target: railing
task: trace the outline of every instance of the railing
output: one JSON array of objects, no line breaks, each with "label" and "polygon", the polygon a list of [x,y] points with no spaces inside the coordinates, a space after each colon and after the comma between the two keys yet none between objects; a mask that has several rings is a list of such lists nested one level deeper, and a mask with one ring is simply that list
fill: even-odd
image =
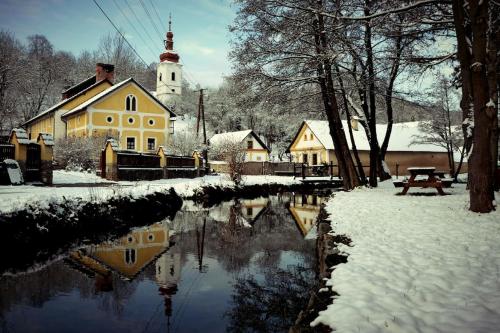
[{"label": "railing", "polygon": [[301,163],[294,163],[294,178],[296,178],[298,174],[303,180],[307,177],[330,177],[331,180],[334,176],[334,168],[337,167],[337,176],[340,177],[340,173],[339,170],[338,165],[333,164],[333,161],[328,164],[316,165],[309,165]]},{"label": "railing", "polygon": [[0,162],[4,161],[6,159],[14,159],[15,157],[15,146],[11,144],[0,144]]},{"label": "railing", "polygon": [[166,158],[166,167],[169,168],[194,168],[195,166],[195,159],[192,157],[185,156],[167,155]]},{"label": "railing", "polygon": [[160,168],[160,156],[153,154],[144,154],[132,152],[117,152],[117,164],[118,168]]}]

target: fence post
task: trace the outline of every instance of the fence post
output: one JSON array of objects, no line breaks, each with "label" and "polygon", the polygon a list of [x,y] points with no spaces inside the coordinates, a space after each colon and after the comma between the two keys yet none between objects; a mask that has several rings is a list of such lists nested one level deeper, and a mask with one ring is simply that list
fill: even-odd
[{"label": "fence post", "polygon": [[24,176],[26,172],[27,148],[27,146],[29,143],[28,135],[25,133],[27,132],[22,129],[17,128],[12,130],[9,141],[9,143],[13,144],[15,148],[15,154],[14,158],[18,163]]},{"label": "fence post", "polygon": [[51,185],[53,181],[53,165],[52,167],[53,159],[53,151],[54,141],[52,135],[40,133],[37,139],[37,142],[40,146],[40,159],[41,157],[40,166],[40,178],[43,183]]},{"label": "fence post", "polygon": [[106,179],[111,180],[117,181],[118,179],[118,161],[117,152],[115,149],[117,146],[116,142],[111,139],[107,141],[104,151],[105,151],[106,158],[105,156],[106,164],[105,166],[106,170],[105,175]]}]

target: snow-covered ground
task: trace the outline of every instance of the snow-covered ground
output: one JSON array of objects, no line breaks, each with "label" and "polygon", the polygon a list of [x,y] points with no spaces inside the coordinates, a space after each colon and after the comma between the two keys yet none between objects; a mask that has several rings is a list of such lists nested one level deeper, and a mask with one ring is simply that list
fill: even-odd
[{"label": "snow-covered ground", "polygon": [[348,193],[344,192],[337,193],[328,203],[326,209],[330,215],[333,233],[347,235],[352,241],[351,246],[339,245],[340,250],[348,254],[348,263],[337,265],[328,283],[339,294],[332,303],[312,324],[323,323],[341,332],[500,332],[500,214],[498,210],[489,214],[476,214],[468,211],[468,193],[463,185],[456,185],[451,189],[445,189],[451,196],[414,196],[416,192],[436,193],[435,189],[425,189],[411,188],[406,196],[394,195],[402,189],[395,189],[390,182],[385,182],[375,189],[359,189]]},{"label": "snow-covered ground", "polygon": [[[204,186],[213,185],[228,187],[234,186],[226,175],[208,176],[192,179],[181,178],[173,179],[164,179],[153,181],[140,181],[134,182],[122,181],[111,184],[107,181],[92,174],[80,172],[54,171],[54,181],[55,187],[25,185],[17,186],[0,186],[0,214],[21,209],[28,204],[35,204],[40,208],[45,207],[50,203],[55,203],[67,200],[90,201],[103,201],[111,197],[122,196],[129,196],[136,198],[158,191],[165,191],[172,188],[182,197],[192,196],[196,190]],[[282,184],[292,184],[300,182],[292,177],[272,176],[244,176],[242,184],[246,185],[275,183]]]}]

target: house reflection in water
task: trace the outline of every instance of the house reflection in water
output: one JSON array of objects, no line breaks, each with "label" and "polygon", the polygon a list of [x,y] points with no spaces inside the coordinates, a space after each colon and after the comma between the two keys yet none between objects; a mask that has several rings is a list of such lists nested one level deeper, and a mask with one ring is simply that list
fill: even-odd
[{"label": "house reflection in water", "polygon": [[305,237],[311,232],[311,230],[316,223],[316,220],[318,216],[323,202],[323,198],[317,195],[311,194],[308,195],[304,194],[294,194],[291,198],[290,203],[288,208],[293,217],[302,235]]},{"label": "house reflection in water", "polygon": [[244,199],[233,202],[224,202],[210,210],[209,215],[212,219],[218,222],[227,222],[235,218],[237,223],[242,225],[249,226],[253,225],[266,210],[270,203],[269,199],[261,197],[256,199]]},{"label": "house reflection in water", "polygon": [[160,222],[147,227],[135,230],[123,237],[113,242],[107,242],[85,248],[71,253],[69,259],[71,264],[95,277],[96,291],[104,292],[113,290],[113,272],[117,273],[122,279],[132,280],[152,262],[156,259],[155,268],[155,278],[159,288],[159,294],[165,298],[165,314],[170,316],[172,307],[171,298],[177,291],[177,283],[180,279],[181,263],[180,253],[170,253],[170,232],[165,223]]}]

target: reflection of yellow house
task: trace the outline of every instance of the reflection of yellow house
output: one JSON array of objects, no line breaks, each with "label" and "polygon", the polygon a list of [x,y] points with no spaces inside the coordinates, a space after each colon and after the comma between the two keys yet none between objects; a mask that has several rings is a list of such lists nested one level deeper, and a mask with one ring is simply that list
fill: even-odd
[{"label": "reflection of yellow house", "polygon": [[260,215],[264,212],[269,203],[269,198],[260,198],[254,199],[248,200],[250,199],[241,200],[241,213],[244,218],[248,221],[252,223],[256,221]]},{"label": "reflection of yellow house", "polygon": [[172,120],[175,115],[141,85],[131,78],[116,84],[112,84],[114,66],[105,64],[98,64],[96,68],[96,75],[85,80],[63,92],[63,100],[59,103],[29,120],[24,125],[31,138],[36,138],[39,133],[51,133],[56,141],[68,137],[94,137],[115,138],[119,143],[119,148],[143,152],[156,152],[158,147],[166,144],[169,136],[170,130],[173,126]]},{"label": "reflection of yellow house", "polygon": [[160,223],[145,228],[136,230],[121,238],[114,242],[108,242],[87,248],[85,252],[81,251],[77,251],[71,255],[71,259],[85,266],[95,272],[102,274],[109,268],[119,273],[123,276],[130,279],[134,278],[142,269],[167,250],[169,246],[169,229]]},{"label": "reflection of yellow house", "polygon": [[235,218],[237,223],[250,227],[250,224],[253,224],[265,210],[269,202],[269,198],[259,198],[255,199],[245,199],[239,201],[240,205],[235,205],[235,202],[223,202],[209,211],[209,216],[217,222],[228,222],[232,217]]},{"label": "reflection of yellow house", "polygon": [[289,209],[301,233],[305,237],[316,223],[316,220],[319,214],[321,205],[323,199],[316,195],[307,195],[295,194],[290,202]]}]

